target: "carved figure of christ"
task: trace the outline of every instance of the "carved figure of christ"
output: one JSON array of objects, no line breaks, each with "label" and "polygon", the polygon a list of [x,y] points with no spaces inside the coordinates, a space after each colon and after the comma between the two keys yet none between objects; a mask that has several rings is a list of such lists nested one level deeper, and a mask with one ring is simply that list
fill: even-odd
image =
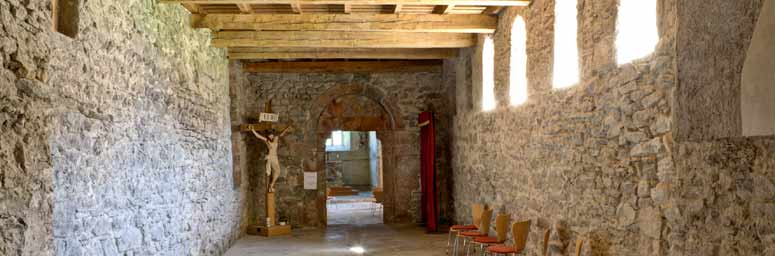
[{"label": "carved figure of christ", "polygon": [[275,190],[274,186],[278,178],[283,175],[281,167],[279,162],[278,151],[279,142],[280,138],[284,136],[287,131],[289,130],[290,126],[284,129],[279,136],[274,136],[276,135],[270,133],[267,137],[265,137],[258,133],[253,129],[251,127],[251,132],[259,139],[263,141],[267,145],[268,151],[266,157],[266,175],[271,177],[269,188],[269,192],[274,192]]}]

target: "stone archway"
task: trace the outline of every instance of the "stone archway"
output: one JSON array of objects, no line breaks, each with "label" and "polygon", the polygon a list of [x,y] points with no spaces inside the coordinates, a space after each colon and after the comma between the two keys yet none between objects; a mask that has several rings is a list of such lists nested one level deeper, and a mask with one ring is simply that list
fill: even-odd
[{"label": "stone archway", "polygon": [[383,173],[383,187],[386,196],[384,206],[384,223],[393,223],[408,220],[410,192],[396,190],[397,162],[398,152],[395,148],[398,144],[396,134],[404,129],[401,110],[396,105],[396,100],[390,98],[378,88],[356,84],[334,86],[321,95],[311,104],[309,113],[310,117],[305,126],[305,144],[312,147],[312,159],[308,159],[306,171],[314,171],[318,173],[317,208],[318,223],[325,226],[327,216],[326,205],[326,190],[325,149],[324,142],[332,130],[363,131],[376,131],[378,137],[382,143]]}]

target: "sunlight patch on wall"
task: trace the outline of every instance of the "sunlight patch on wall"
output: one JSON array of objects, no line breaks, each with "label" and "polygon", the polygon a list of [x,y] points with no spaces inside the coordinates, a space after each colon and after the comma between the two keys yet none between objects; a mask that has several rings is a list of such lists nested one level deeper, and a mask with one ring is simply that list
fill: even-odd
[{"label": "sunlight patch on wall", "polygon": [[527,38],[525,21],[521,16],[517,16],[511,30],[511,48],[510,71],[510,101],[512,106],[520,105],[526,102],[528,98],[527,81],[527,65],[526,42]]},{"label": "sunlight patch on wall", "polygon": [[616,46],[618,64],[625,64],[653,53],[659,40],[657,24],[657,0],[620,0],[618,15]]},{"label": "sunlight patch on wall", "polygon": [[557,89],[570,87],[578,83],[580,74],[579,71],[579,63],[577,37],[577,0],[563,0],[561,1],[556,1],[555,8],[554,54],[553,87]]},{"label": "sunlight patch on wall", "polygon": [[491,36],[486,36],[484,40],[482,51],[482,111],[490,111],[496,109],[496,101],[494,91],[494,45],[493,40]]}]

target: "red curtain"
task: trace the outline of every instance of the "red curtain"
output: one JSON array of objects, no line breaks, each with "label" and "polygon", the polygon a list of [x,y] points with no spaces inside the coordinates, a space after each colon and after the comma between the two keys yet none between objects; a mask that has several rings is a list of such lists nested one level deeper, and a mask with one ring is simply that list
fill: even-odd
[{"label": "red curtain", "polygon": [[418,119],[418,123],[423,123],[428,122],[428,124],[422,127],[420,131],[421,157],[421,189],[422,193],[421,202],[421,208],[422,218],[426,225],[427,231],[432,232],[437,232],[438,219],[436,198],[435,157],[435,130],[432,112],[422,112]]}]

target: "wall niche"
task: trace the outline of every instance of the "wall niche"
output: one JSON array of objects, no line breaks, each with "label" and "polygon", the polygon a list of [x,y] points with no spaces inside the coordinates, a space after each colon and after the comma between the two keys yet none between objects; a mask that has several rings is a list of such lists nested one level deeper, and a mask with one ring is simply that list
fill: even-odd
[{"label": "wall niche", "polygon": [[80,0],[52,0],[52,22],[53,30],[70,38],[76,38],[79,30],[79,14]]}]

